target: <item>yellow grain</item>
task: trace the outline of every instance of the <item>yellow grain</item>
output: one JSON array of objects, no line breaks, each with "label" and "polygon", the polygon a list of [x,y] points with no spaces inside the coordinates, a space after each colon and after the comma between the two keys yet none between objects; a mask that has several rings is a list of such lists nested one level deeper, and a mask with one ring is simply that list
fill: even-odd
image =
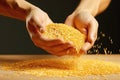
[{"label": "yellow grain", "polygon": [[48,59],[31,60],[23,61],[14,63],[7,66],[4,66],[6,70],[11,70],[26,74],[31,74],[39,77],[42,76],[55,76],[53,77],[57,76],[59,77],[66,76],[79,76],[94,75],[98,75],[115,74],[120,74],[120,64],[115,63],[111,62],[104,61],[100,60],[82,59],[78,57],[73,57],[73,58],[57,59],[56,58]]},{"label": "yellow grain", "polygon": [[[30,60],[22,61],[10,64],[2,65],[3,68],[2,69],[6,70],[10,70],[19,72],[25,74],[29,74],[34,75],[39,77],[44,76],[53,76],[51,77],[60,76],[58,77],[67,76],[79,76],[94,75],[98,75],[115,74],[120,74],[120,64],[115,63],[113,62],[109,62],[100,60],[82,59],[80,57],[74,56],[75,57],[71,56],[72,57],[64,58],[52,58],[44,59]],[[84,44],[85,40],[85,35],[81,34],[80,31],[77,30],[72,27],[68,26],[64,24],[59,24],[55,23],[57,24],[49,24],[46,28],[45,32],[42,34],[46,37],[50,39],[61,39],[66,42],[72,42],[76,49],[77,54],[78,53],[82,45]],[[105,53],[106,51],[108,49],[105,49]],[[97,50],[96,52],[98,52]]]},{"label": "yellow grain", "polygon": [[[85,35],[83,34],[79,31],[71,26],[66,25],[61,23],[52,23],[54,24],[50,24],[45,27],[46,28],[44,33],[43,34],[44,36],[50,39],[60,39],[64,41],[65,42],[70,42],[75,46],[76,50],[77,51],[71,53],[79,53],[80,48],[82,47],[85,41]],[[71,51],[68,51],[69,55]]]}]

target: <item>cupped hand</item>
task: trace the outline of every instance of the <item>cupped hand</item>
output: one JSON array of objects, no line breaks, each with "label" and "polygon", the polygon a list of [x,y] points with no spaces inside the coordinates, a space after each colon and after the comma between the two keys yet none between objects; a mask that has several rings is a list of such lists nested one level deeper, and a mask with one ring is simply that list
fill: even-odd
[{"label": "cupped hand", "polygon": [[51,23],[53,23],[52,21],[47,14],[48,13],[46,13],[43,11],[37,8],[37,9],[32,10],[28,16],[26,18],[26,26],[30,36],[33,42],[37,47],[41,48],[54,55],[60,56],[65,55],[66,55],[67,51],[72,50],[75,48],[69,43],[66,43],[59,39],[50,39],[46,38],[41,34],[44,32],[45,28],[45,26]]},{"label": "cupped hand", "polygon": [[86,53],[91,47],[92,49],[92,47],[94,44],[97,38],[98,27],[98,23],[94,16],[92,16],[89,12],[85,11],[84,12],[80,12],[76,13],[74,12],[70,15],[68,16],[65,22],[65,24],[70,25],[76,28],[82,33],[86,35],[86,39],[85,43],[82,48],[81,47],[80,53]]}]

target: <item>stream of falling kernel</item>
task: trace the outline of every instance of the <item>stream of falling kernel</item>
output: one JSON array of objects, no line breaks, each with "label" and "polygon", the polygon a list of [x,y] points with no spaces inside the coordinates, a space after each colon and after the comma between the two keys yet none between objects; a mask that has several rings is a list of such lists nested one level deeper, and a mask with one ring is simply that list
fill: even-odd
[{"label": "stream of falling kernel", "polygon": [[[112,54],[113,52],[113,51],[109,49],[105,46],[103,45],[104,41],[105,40],[102,41],[98,43],[93,45],[93,46],[90,50],[89,49],[87,53],[90,54],[94,54],[92,53],[96,54],[100,54],[102,52],[104,54]],[[101,31],[99,34],[98,38],[97,38],[96,42],[100,41],[102,39],[106,39],[108,41],[108,45],[112,46],[114,42],[113,42],[112,38]],[[120,52],[120,49],[117,51]]]}]

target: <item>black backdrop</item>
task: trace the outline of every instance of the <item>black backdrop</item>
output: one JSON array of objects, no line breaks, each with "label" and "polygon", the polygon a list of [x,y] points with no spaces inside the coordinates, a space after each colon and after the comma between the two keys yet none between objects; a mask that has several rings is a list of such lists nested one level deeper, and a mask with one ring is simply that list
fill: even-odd
[{"label": "black backdrop", "polygon": [[[0,54],[42,54],[47,54],[47,52],[39,48],[35,47],[30,38],[27,31],[25,26],[25,22],[24,22],[14,19],[2,16],[0,16]],[[120,7],[117,1],[115,3],[115,0],[112,0],[112,1],[109,7],[101,14],[97,16],[96,17],[99,23],[99,28],[98,35],[100,38],[100,39],[96,41],[95,45],[101,45],[101,48],[95,47],[91,49],[92,53],[95,53],[94,49],[100,50],[99,51],[99,53],[105,53],[104,49],[107,48],[107,51],[112,51],[112,53],[120,53],[120,38],[119,40],[120,30],[119,22],[120,16],[119,9]],[[43,10],[47,12],[52,20],[55,22],[64,22],[65,18],[75,9],[79,2],[79,0],[26,0],[33,4],[39,7]],[[101,33],[103,33],[107,36],[103,37]],[[111,44],[111,39],[114,42],[112,43]],[[102,46],[101,44],[102,42]]]}]

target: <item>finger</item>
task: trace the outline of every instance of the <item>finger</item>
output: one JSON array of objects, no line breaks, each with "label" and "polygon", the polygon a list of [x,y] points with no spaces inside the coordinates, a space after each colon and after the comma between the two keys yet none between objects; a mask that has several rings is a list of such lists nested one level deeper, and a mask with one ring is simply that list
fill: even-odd
[{"label": "finger", "polygon": [[91,44],[95,44],[93,43],[95,42],[97,38],[98,27],[98,23],[94,18],[89,22],[88,31],[88,36],[87,41],[91,43]]},{"label": "finger", "polygon": [[28,22],[28,24],[27,28],[30,33],[35,34],[37,33],[37,29],[36,28],[32,23]]},{"label": "finger", "polygon": [[43,33],[44,31],[44,25],[42,25],[42,23],[40,21],[39,17],[33,17],[33,19],[32,17],[28,23],[30,23],[34,26],[35,26],[38,31],[39,29],[39,32]]},{"label": "finger", "polygon": [[76,18],[76,21],[75,19],[74,24],[75,28],[76,28],[82,33],[86,35],[87,35],[87,28],[86,30],[87,26],[87,23],[83,23],[78,19],[80,18]]},{"label": "finger", "polygon": [[66,24],[70,26],[74,26],[73,21],[73,17],[69,16],[68,16],[65,21],[65,25]]},{"label": "finger", "polygon": [[[53,23],[53,22],[46,13],[45,15],[44,13],[44,15],[40,17],[36,16],[35,15],[34,22],[38,23],[37,24],[38,31],[39,30],[41,31],[39,32],[44,32],[45,30],[45,26],[47,26],[49,24]],[[41,20],[41,18],[42,18],[42,19]]]},{"label": "finger", "polygon": [[85,54],[87,51],[88,50],[94,45],[90,44],[92,43],[86,42],[80,50],[79,54]]},{"label": "finger", "polygon": [[68,47],[68,48],[59,52],[53,55],[61,56],[68,55],[75,55],[77,53],[75,48],[73,47]]},{"label": "finger", "polygon": [[68,48],[72,47],[74,46],[69,43],[63,43],[65,44],[60,44],[53,46],[52,45],[52,49],[56,52],[60,52],[67,49]]},{"label": "finger", "polygon": [[46,47],[52,47],[58,45],[65,43],[59,39],[54,39],[50,40],[52,39],[47,39],[43,37],[33,36],[32,38],[35,42],[36,43],[42,45]]},{"label": "finger", "polygon": [[97,21],[93,18],[94,19],[90,21],[88,27],[88,35],[85,43],[83,47],[82,47],[80,52],[82,53],[83,52],[84,53],[88,51],[86,50],[89,50],[94,44],[97,38],[98,25]]},{"label": "finger", "polygon": [[43,41],[48,44],[45,45],[47,46],[50,47],[56,46],[62,44],[64,44],[64,41],[60,39],[47,39]]},{"label": "finger", "polygon": [[33,42],[38,43],[36,44],[43,42],[47,42],[44,40],[46,40],[42,35],[38,28],[37,29],[36,25],[34,25],[30,22],[28,22],[28,27],[27,28],[29,32],[32,36],[31,37],[33,41]]}]

